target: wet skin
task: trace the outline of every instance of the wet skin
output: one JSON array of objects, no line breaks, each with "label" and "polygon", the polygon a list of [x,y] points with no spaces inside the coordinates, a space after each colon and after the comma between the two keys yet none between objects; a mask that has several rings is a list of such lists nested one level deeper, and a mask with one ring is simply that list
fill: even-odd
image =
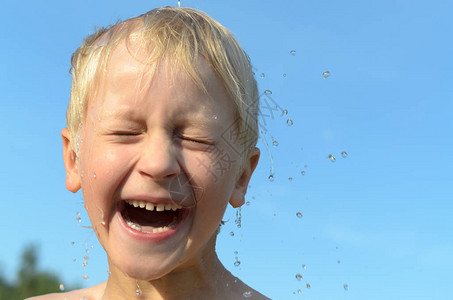
[{"label": "wet skin", "polygon": [[[235,108],[220,81],[203,59],[198,60],[197,71],[207,89],[207,95],[182,69],[162,61],[153,71],[153,66],[142,64],[130,55],[124,44],[120,44],[110,59],[105,76],[100,80],[94,99],[90,100],[85,119],[80,132],[78,153],[74,153],[70,145],[71,141],[67,128],[62,131],[66,172],[66,186],[73,193],[82,188],[85,206],[98,238],[107,253],[111,275],[106,284],[91,288],[93,299],[123,299],[135,294],[138,282],[143,293],[142,299],[177,299],[183,295],[195,299],[231,299],[248,290],[253,290],[255,299],[261,298],[260,294],[238,281],[222,266],[215,253],[216,232],[228,203],[235,207],[242,206],[249,181],[259,159],[259,149],[254,149],[241,167],[241,159],[232,148],[240,149],[240,144],[228,144],[220,136],[236,119]],[[170,202],[182,204],[181,199],[196,204],[183,209],[184,215],[175,228],[161,234],[143,233],[132,229],[126,225],[121,212],[127,200],[141,200],[155,203]],[[230,166],[220,173],[215,167],[217,161],[214,149],[220,149],[230,157]],[[184,196],[174,198],[175,194]]]}]

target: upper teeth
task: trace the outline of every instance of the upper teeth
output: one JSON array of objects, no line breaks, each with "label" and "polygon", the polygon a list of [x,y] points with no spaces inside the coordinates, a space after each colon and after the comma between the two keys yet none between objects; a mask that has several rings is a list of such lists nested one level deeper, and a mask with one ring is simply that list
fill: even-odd
[{"label": "upper teeth", "polygon": [[135,207],[146,208],[144,209],[152,211],[156,210],[157,211],[172,210],[174,211],[182,208],[182,206],[175,204],[169,203],[165,204],[159,203],[161,204],[154,204],[149,202],[134,200],[126,200],[127,203],[134,206]]}]

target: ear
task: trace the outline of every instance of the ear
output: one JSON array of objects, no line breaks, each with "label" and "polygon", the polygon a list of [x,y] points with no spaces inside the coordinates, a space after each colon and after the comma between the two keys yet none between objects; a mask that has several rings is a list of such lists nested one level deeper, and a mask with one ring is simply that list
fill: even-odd
[{"label": "ear", "polygon": [[69,132],[67,128],[64,128],[61,132],[63,144],[63,157],[65,166],[66,174],[66,188],[71,192],[75,193],[81,188],[81,184],[79,175],[78,170],[76,153],[72,150],[71,145],[71,140]]},{"label": "ear", "polygon": [[255,147],[251,152],[248,159],[246,161],[242,172],[239,176],[236,183],[232,196],[229,202],[235,208],[239,207],[243,205],[245,201],[245,195],[247,191],[248,185],[252,175],[258,163],[260,155],[260,150]]}]

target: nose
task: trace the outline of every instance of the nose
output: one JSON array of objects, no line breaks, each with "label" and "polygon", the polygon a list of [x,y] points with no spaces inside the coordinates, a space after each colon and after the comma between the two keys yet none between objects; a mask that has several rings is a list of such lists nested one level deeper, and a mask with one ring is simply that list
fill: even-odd
[{"label": "nose", "polygon": [[176,147],[172,144],[172,138],[165,135],[165,133],[157,133],[149,134],[143,146],[143,152],[137,164],[138,171],[143,175],[151,178],[156,181],[161,181],[169,178],[173,178],[179,175],[181,171],[181,168],[177,159]]}]

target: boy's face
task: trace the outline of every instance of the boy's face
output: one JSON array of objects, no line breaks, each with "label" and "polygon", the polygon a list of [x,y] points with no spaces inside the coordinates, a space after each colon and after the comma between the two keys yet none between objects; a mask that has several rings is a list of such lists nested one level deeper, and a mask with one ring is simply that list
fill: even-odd
[{"label": "boy's face", "polygon": [[[157,279],[175,269],[182,269],[196,263],[204,255],[205,247],[214,236],[229,201],[234,206],[242,206],[248,182],[259,158],[259,151],[255,150],[242,171],[240,164],[241,159],[232,148],[239,149],[242,145],[226,142],[220,136],[235,121],[235,110],[221,83],[202,58],[198,65],[198,72],[205,85],[210,96],[206,95],[182,69],[163,63],[150,75],[151,66],[142,64],[131,56],[122,43],[112,54],[105,77],[101,81],[94,99],[90,101],[78,142],[78,159],[73,157],[67,130],[63,130],[64,154],[67,176],[66,185],[73,193],[82,187],[86,209],[100,242],[108,253],[111,269],[118,269],[129,276],[141,279]],[[162,206],[169,205],[167,210],[157,212]],[[127,202],[137,201],[137,208]],[[146,208],[140,208],[140,200],[144,204]]]}]

